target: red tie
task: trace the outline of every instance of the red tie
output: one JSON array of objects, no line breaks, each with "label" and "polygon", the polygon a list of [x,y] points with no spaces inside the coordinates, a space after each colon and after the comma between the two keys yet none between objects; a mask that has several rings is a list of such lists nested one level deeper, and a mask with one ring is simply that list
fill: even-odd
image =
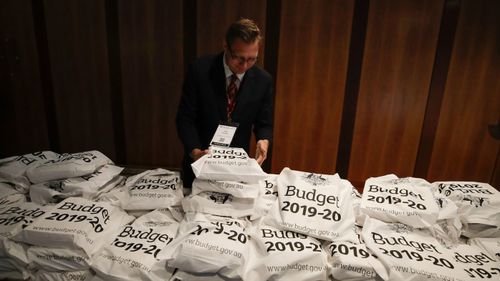
[{"label": "red tie", "polygon": [[227,89],[227,97],[228,101],[227,108],[227,120],[231,122],[231,116],[235,106],[236,99],[235,99],[238,88],[237,87],[236,82],[239,78],[234,74],[230,77],[230,81],[229,85]]}]

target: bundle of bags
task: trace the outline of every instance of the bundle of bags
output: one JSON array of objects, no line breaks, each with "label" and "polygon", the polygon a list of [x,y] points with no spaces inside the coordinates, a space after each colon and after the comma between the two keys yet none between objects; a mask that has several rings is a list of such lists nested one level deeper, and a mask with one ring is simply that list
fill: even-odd
[{"label": "bundle of bags", "polygon": [[41,152],[0,160],[0,278],[43,280],[278,280],[453,280],[496,279],[500,274],[500,193],[489,184],[473,182],[428,182],[423,179],[390,175],[367,179],[362,194],[337,174],[332,175],[285,169],[278,175],[268,174],[241,148],[211,147],[210,152],[191,165],[196,176],[189,194],[183,188],[179,173],[159,168],[126,178],[120,175],[122,169],[98,151],[61,155],[51,152]]},{"label": "bundle of bags", "polygon": [[0,160],[0,189],[2,196],[0,200],[0,278],[40,280],[107,280],[122,280],[123,276],[129,280],[150,280],[151,272],[157,272],[157,280],[165,280],[171,277],[173,271],[156,258],[160,250],[176,236],[178,223],[183,216],[180,207],[182,197],[182,184],[179,173],[161,169],[151,170],[129,178],[120,175],[123,168],[115,166],[110,159],[98,151],[64,154],[45,151]]}]

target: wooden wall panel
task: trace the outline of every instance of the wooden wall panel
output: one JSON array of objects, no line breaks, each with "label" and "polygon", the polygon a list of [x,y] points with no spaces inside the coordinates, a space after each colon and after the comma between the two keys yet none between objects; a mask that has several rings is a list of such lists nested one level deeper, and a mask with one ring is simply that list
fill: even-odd
[{"label": "wooden wall panel", "polygon": [[175,122],[175,117],[180,96],[183,76],[182,1],[171,1],[150,0],[146,1],[119,1],[119,21],[123,92],[127,163],[133,165],[179,167],[182,155],[182,147],[177,137]]},{"label": "wooden wall panel", "polygon": [[423,1],[409,0],[401,1],[376,0],[370,1],[368,22],[358,104],[356,116],[348,179],[354,182],[363,182],[368,177],[394,173],[401,177],[412,175],[418,148],[432,71],[443,5],[443,1]]},{"label": "wooden wall panel", "polygon": [[0,131],[2,135],[0,139],[0,158],[15,155],[29,153],[39,150],[49,150],[49,142],[43,97],[40,80],[38,58],[34,30],[31,1],[25,0],[0,1]]},{"label": "wooden wall panel", "polygon": [[[216,54],[222,51],[226,31],[229,25],[236,20],[242,17],[249,18],[255,21],[259,27],[263,35],[265,35],[266,13],[266,0],[247,1],[243,0],[222,0],[208,1],[198,0],[197,5],[197,52],[198,56]],[[264,56],[264,44],[259,51],[259,64],[262,64]]]},{"label": "wooden wall panel", "polygon": [[428,175],[429,180],[471,180],[489,182],[492,178],[494,171],[496,159],[500,148],[500,141],[493,139],[488,132],[488,124],[498,124],[500,117],[500,21],[498,15],[500,8],[500,1],[480,1],[464,0],[461,5],[460,14],[450,66],[430,165]]},{"label": "wooden wall panel", "polygon": [[[94,0],[52,1],[4,0],[0,4],[0,158],[49,148],[63,153],[97,149],[124,165],[179,168],[183,149],[176,134],[175,119],[185,67],[196,57],[221,52],[226,28],[239,17],[250,17],[258,23],[265,37],[259,56],[259,66],[268,66],[276,81],[275,116],[275,139],[270,172],[279,173],[284,167],[322,173],[347,172],[347,178],[359,188],[367,177],[393,173],[402,176],[422,175],[429,180],[472,180],[489,182],[498,187],[500,179],[500,144],[487,133],[487,125],[500,122],[500,24],[498,14],[500,2],[495,0],[403,0],[399,1],[383,0],[258,0],[254,1],[234,0],[144,0]],[[364,51],[351,47],[364,45]]]},{"label": "wooden wall panel", "polygon": [[291,167],[292,169],[323,173],[335,173],[335,167],[346,76],[353,9],[353,1],[282,1],[281,22],[275,104],[275,128],[274,135],[275,141],[272,162],[272,171],[277,174],[285,167]]},{"label": "wooden wall panel", "polygon": [[112,159],[115,158],[114,140],[109,87],[109,79],[104,2],[97,0],[84,0],[74,1],[53,0],[44,1],[53,86],[60,141],[60,152],[77,152],[95,149],[99,150]]}]

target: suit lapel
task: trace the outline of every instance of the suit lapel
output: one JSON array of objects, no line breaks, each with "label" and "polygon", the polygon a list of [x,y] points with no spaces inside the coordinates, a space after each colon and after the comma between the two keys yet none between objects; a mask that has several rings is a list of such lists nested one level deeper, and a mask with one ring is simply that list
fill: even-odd
[{"label": "suit lapel", "polygon": [[226,86],[226,82],[223,64],[223,53],[215,58],[211,67],[210,72],[210,79],[214,97],[216,101],[218,114],[220,120],[227,120],[227,107]]}]

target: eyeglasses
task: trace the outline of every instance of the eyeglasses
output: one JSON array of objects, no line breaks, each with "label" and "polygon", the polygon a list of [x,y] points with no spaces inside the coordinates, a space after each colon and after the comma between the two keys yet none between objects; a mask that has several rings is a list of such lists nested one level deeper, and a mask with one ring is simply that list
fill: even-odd
[{"label": "eyeglasses", "polygon": [[251,57],[245,58],[245,57],[234,54],[234,52],[230,49],[232,48],[228,48],[231,59],[236,60],[241,64],[246,63],[250,64],[254,64],[257,61],[258,57]]}]

